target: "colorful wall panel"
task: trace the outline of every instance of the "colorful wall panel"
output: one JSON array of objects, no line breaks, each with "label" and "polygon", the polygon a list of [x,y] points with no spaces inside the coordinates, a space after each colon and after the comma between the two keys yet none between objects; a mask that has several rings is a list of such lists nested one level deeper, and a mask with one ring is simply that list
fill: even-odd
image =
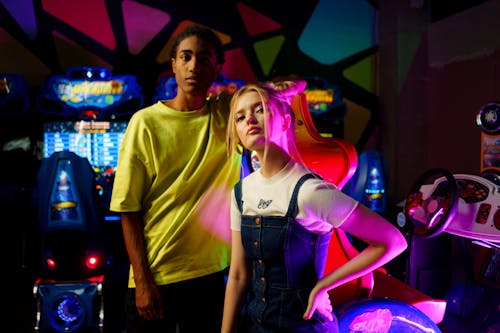
[{"label": "colorful wall panel", "polygon": [[306,1],[294,5],[294,11],[286,10],[291,4],[287,1],[228,1],[199,3],[195,5],[181,1],[126,0],[118,1],[95,0],[81,1],[53,0],[0,0],[0,73],[12,73],[24,75],[29,85],[34,89],[41,85],[48,74],[63,73],[72,67],[90,65],[106,67],[117,73],[135,74],[143,88],[146,99],[151,98],[160,77],[169,73],[168,52],[172,35],[187,24],[202,24],[216,30],[226,47],[226,62],[223,73],[226,77],[252,82],[286,75],[319,76],[342,89],[344,97],[356,108],[367,110],[363,127],[354,124],[348,125],[348,137],[356,139],[358,148],[362,149],[367,142],[375,121],[376,107],[376,70],[372,59],[377,54],[377,9],[368,0],[330,0]]}]

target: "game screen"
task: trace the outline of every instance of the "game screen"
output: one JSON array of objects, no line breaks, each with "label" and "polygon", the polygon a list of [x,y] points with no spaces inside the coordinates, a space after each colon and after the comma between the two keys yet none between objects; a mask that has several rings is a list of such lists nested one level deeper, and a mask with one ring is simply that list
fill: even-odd
[{"label": "game screen", "polygon": [[306,78],[307,86],[304,93],[308,102],[309,110],[314,124],[320,135],[328,137],[343,137],[343,127],[342,123],[346,113],[347,108],[344,102],[340,88],[338,86],[330,84],[324,79],[315,77],[316,78]]},{"label": "game screen", "polygon": [[120,145],[124,135],[128,122],[124,121],[115,122],[101,121],[63,121],[61,122],[48,122],[44,124],[43,133],[43,157],[46,158],[59,151],[71,151],[82,157],[87,158],[98,176],[109,176],[114,174],[118,160],[118,156]]},{"label": "game screen", "polygon": [[306,96],[311,114],[316,115],[320,115],[329,111],[333,105],[335,94],[333,88],[329,89],[323,89],[315,88],[317,89],[311,88],[313,89],[306,89],[304,92]]}]

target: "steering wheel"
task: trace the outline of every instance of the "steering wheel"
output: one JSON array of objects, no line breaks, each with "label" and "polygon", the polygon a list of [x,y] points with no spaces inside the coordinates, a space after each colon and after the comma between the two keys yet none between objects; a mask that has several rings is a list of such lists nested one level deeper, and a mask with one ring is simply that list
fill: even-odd
[{"label": "steering wheel", "polygon": [[[426,171],[416,181],[410,191],[405,203],[404,212],[406,218],[412,222],[413,228],[413,233],[424,238],[431,238],[436,236],[443,232],[453,219],[458,211],[458,199],[459,201],[458,187],[455,179],[451,172],[440,168],[435,168]],[[433,187],[432,193],[423,194],[421,187],[428,184]],[[433,186],[432,182],[444,176],[446,178],[441,181],[434,183],[437,186]]]}]

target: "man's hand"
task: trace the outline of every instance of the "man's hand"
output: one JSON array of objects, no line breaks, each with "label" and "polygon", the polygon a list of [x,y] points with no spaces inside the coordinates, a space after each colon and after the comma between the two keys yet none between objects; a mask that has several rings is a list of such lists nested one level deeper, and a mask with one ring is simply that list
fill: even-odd
[{"label": "man's hand", "polygon": [[157,287],[154,283],[146,283],[136,286],[135,292],[136,304],[139,315],[148,320],[152,320],[163,319],[164,317],[161,297]]}]

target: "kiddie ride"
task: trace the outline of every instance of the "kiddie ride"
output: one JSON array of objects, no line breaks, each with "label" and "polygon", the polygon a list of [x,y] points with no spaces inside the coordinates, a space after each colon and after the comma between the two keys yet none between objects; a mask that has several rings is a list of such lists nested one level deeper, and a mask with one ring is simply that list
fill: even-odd
[{"label": "kiddie ride", "polygon": [[[452,324],[454,318],[462,318],[458,325],[466,325],[469,318],[474,324],[468,331],[500,332],[500,196],[499,189],[500,161],[499,157],[500,129],[500,103],[491,101],[482,107],[476,117],[476,123],[481,129],[481,176],[466,174],[453,174],[448,170],[440,168],[429,169],[418,177],[406,198],[403,210],[398,216],[398,225],[408,230],[412,239],[409,270],[407,272],[411,285],[423,285],[427,290],[447,290],[447,311],[450,319],[447,324]],[[441,283],[438,276],[448,275],[452,283],[437,288]]]},{"label": "kiddie ride", "polygon": [[403,225],[407,221],[411,222],[412,231],[417,237],[426,238],[433,238],[443,233],[456,236],[463,257],[460,266],[464,277],[455,278],[447,295],[448,305],[447,312],[456,317],[468,319],[476,316],[474,329],[480,327],[486,332],[497,332],[500,328],[500,190],[498,185],[485,177],[466,174],[453,174],[444,169],[430,169],[421,175],[416,182],[406,200],[404,210],[399,216],[399,224]]},{"label": "kiddie ride", "polygon": [[443,232],[475,240],[476,243],[491,247],[500,247],[500,195],[498,185],[483,177],[465,174],[452,174],[444,169],[431,169],[421,175],[415,184],[406,200],[403,217],[412,222],[414,234],[427,238],[434,237]]},{"label": "kiddie ride", "polygon": [[104,68],[88,67],[71,68],[66,75],[53,75],[48,78],[38,98],[38,106],[45,119],[43,126],[43,158],[38,174],[37,194],[38,212],[42,241],[42,254],[43,266],[40,278],[35,281],[33,292],[36,302],[35,332],[102,332],[105,324],[104,312],[105,278],[112,255],[114,236],[104,233],[116,219],[107,209],[120,144],[130,115],[142,106],[143,98],[134,76],[127,75],[112,76],[110,71]]}]

